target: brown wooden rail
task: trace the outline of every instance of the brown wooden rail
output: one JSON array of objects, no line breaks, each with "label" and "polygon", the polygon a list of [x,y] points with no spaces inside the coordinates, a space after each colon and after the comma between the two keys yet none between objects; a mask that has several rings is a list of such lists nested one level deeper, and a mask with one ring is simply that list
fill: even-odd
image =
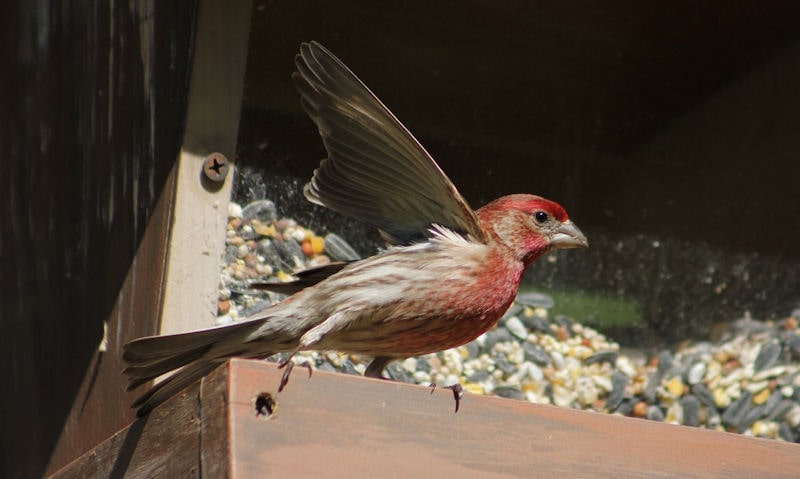
[{"label": "brown wooden rail", "polygon": [[[562,408],[485,396],[465,395],[459,412],[454,414],[452,392],[387,381],[316,371],[310,379],[304,368],[295,369],[289,385],[281,394],[275,394],[281,373],[273,363],[234,359],[201,381],[62,469],[54,477],[377,477],[499,478],[504,477],[771,478],[796,478],[800,469],[800,445]],[[255,415],[254,398],[260,393],[269,393],[277,402],[272,415]]]}]

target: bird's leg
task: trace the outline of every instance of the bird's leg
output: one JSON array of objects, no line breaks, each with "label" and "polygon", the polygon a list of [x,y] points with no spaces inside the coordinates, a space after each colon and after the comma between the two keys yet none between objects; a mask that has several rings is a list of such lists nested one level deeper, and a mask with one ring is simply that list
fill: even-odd
[{"label": "bird's leg", "polygon": [[455,403],[455,408],[454,413],[457,413],[459,409],[460,401],[464,394],[464,390],[460,383],[456,383],[445,388],[452,390]]},{"label": "bird's leg", "polygon": [[[281,378],[279,386],[278,392],[282,391],[288,383],[290,376],[295,364],[292,359],[296,353],[295,351],[288,356],[282,360],[278,364],[278,369],[286,368]],[[303,361],[300,365],[307,368],[309,372],[309,377],[311,377],[313,369],[311,365],[307,361]]]},{"label": "bird's leg", "polygon": [[383,380],[382,373],[383,370],[394,358],[383,356],[377,356],[371,361],[366,370],[364,374],[365,377],[379,378]]},{"label": "bird's leg", "polygon": [[[453,396],[455,401],[455,409],[454,413],[458,412],[460,404],[460,401],[464,394],[464,390],[460,383],[457,383],[450,386],[447,386],[443,389],[449,389],[453,392]],[[428,386],[431,388],[431,393],[432,395],[436,388],[436,383],[432,383]]]}]

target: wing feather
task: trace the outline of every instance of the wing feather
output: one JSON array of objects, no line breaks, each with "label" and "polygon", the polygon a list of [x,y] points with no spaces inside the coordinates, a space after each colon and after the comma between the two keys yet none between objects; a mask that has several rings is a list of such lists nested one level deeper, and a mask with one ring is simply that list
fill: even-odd
[{"label": "wing feather", "polygon": [[486,233],[481,229],[476,215],[448,178],[424,148],[367,87],[337,58],[317,42],[303,43],[295,61],[297,69],[292,78],[301,95],[302,106],[318,127],[328,155],[322,162],[303,191],[309,200],[343,214],[375,225],[395,244],[407,244],[430,236],[430,226],[437,224],[480,242],[487,242]]}]

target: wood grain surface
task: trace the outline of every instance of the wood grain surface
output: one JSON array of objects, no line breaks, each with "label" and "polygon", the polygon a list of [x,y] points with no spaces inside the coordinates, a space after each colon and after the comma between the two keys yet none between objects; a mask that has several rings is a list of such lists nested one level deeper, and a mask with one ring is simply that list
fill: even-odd
[{"label": "wood grain surface", "polygon": [[[235,360],[229,365],[232,388],[230,397],[231,445],[235,455],[231,477],[473,477],[698,477],[796,477],[800,467],[800,449],[798,445],[731,434],[485,396],[464,395],[459,413],[454,414],[451,391],[438,389],[433,394],[426,387],[316,371],[311,379],[302,368],[295,369],[290,383],[282,393],[275,395],[280,375],[273,364],[255,361]],[[271,392],[277,399],[277,412],[269,419],[254,416],[252,398],[260,392]]]},{"label": "wood grain surface", "polygon": [[[486,396],[465,395],[456,415],[451,391],[376,379],[317,371],[309,378],[304,368],[296,368],[285,391],[276,393],[282,372],[271,362],[234,359],[58,472],[54,477],[110,477],[114,478],[175,477],[242,478],[289,477],[427,477],[492,478],[528,477],[745,478],[795,478],[800,467],[800,445],[557,407]],[[272,415],[256,415],[253,401],[259,394],[269,394],[277,402]]]}]

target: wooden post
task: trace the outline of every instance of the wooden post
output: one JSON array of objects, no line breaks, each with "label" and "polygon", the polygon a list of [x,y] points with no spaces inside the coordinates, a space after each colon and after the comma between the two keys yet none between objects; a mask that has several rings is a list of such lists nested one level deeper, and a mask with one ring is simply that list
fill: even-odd
[{"label": "wooden post", "polygon": [[209,153],[221,152],[230,160],[234,160],[251,9],[251,1],[229,3],[222,0],[201,0],[199,7],[184,137],[179,157],[161,194],[157,209],[151,218],[106,325],[106,337],[87,368],[46,468],[46,473],[51,473],[130,423],[134,416],[128,405],[138,393],[125,393],[126,379],[120,374],[124,367],[120,357],[123,344],[133,338],[165,332],[182,331],[210,326],[216,310],[216,299],[232,174],[220,183],[211,184],[203,178],[203,162]]}]

